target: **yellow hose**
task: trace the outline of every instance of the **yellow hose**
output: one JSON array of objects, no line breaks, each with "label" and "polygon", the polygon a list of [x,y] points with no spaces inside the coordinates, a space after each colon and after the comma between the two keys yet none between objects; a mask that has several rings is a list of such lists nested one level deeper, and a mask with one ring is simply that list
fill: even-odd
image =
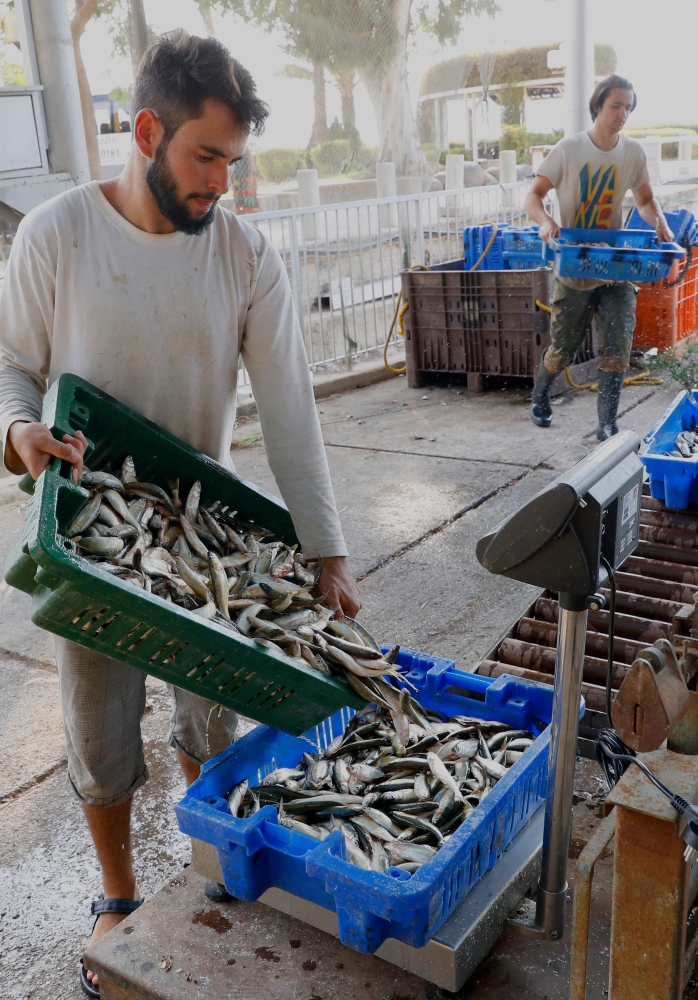
[{"label": "yellow hose", "polygon": [[[409,301],[402,304],[402,292],[398,296],[396,307],[384,348],[384,354],[383,358],[386,369],[395,374],[404,374],[406,370],[406,364],[401,368],[395,368],[390,365],[387,359],[387,355],[388,347],[397,323],[397,331],[400,336],[404,337],[404,330],[403,321],[404,315],[409,307]],[[478,269],[487,255],[493,244],[498,232],[498,223],[493,223],[493,231],[486,247],[474,266],[469,270],[474,271]],[[430,270],[424,265],[415,265],[409,270]]]},{"label": "yellow hose", "polygon": [[486,257],[493,244],[498,232],[498,225],[495,221],[493,225],[493,231],[488,243],[481,255],[477,261],[470,270],[475,271],[479,268],[481,264]]},{"label": "yellow hose", "polygon": [[[386,369],[395,374],[404,374],[406,371],[406,364],[399,368],[395,368],[390,365],[387,358],[388,347],[397,323],[397,333],[404,338],[404,326],[403,324],[404,316],[409,307],[409,301],[402,303],[402,291],[398,296],[394,314],[384,348],[384,353],[383,358]],[[414,265],[408,270],[420,270],[429,271],[428,267],[424,265]]]},{"label": "yellow hose", "polygon": [[[624,379],[623,386],[643,386],[662,385],[664,380],[651,376],[648,370],[642,369],[638,374],[630,376]],[[576,390],[588,390],[594,392],[598,392],[598,382],[592,382],[580,385],[575,383],[572,378],[568,367],[565,367],[564,372],[570,386]],[[536,306],[550,314],[552,313],[552,308],[539,299],[536,299]]]}]

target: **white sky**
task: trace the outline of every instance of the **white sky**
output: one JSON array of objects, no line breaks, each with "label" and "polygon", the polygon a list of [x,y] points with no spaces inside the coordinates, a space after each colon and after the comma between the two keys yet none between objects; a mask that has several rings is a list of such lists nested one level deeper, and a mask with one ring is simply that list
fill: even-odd
[{"label": "white sky", "polygon": [[[618,71],[633,80],[638,96],[638,107],[631,120],[632,125],[698,121],[698,97],[696,93],[696,43],[698,39],[698,2],[691,0],[589,0],[595,40],[612,44],[618,54]],[[280,49],[284,39],[243,25],[230,16],[213,15],[218,36],[254,75],[261,95],[271,105],[271,115],[259,146],[305,147],[312,127],[312,83],[274,75],[283,64],[293,61]],[[566,37],[568,0],[499,0],[501,11],[494,19],[484,17],[467,19],[459,45],[442,51],[431,37],[416,35],[410,50],[410,87],[415,106],[422,74],[432,64],[455,54],[562,41]],[[114,56],[105,21],[93,19],[83,36],[82,49],[92,93],[104,93],[132,82],[130,61]],[[203,34],[203,24],[194,0],[145,0],[146,18],[157,32],[181,26],[194,33]],[[538,102],[528,127],[545,130],[564,125],[563,101]],[[356,90],[357,123],[365,143],[377,143],[375,120],[369,98],[361,85]],[[341,115],[339,97],[333,85],[327,85],[328,120]],[[490,132],[498,134],[497,111],[491,115]],[[451,137],[456,139],[457,124],[451,123]]]}]

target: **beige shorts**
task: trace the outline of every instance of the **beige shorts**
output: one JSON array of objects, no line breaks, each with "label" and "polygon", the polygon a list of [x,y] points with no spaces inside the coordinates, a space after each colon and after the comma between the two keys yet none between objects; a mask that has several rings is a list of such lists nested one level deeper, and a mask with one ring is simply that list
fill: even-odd
[{"label": "beige shorts", "polygon": [[[90,806],[113,806],[129,798],[148,778],[143,749],[140,726],[146,703],[145,672],[58,637],[54,637],[68,762],[68,774],[71,785],[81,801]],[[169,684],[172,703],[169,744],[195,762],[202,763],[220,752],[233,741],[238,719],[237,713]]]}]

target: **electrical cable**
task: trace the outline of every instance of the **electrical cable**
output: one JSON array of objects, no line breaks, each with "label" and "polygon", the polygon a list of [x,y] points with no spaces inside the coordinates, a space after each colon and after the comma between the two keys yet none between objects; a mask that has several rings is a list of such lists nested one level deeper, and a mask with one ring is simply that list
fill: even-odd
[{"label": "electrical cable", "polygon": [[671,281],[665,280],[664,288],[669,288],[673,287],[684,281],[687,276],[691,266],[693,254],[693,246],[688,242],[688,238],[684,237],[681,245],[685,248],[687,252],[685,265],[684,266],[675,280]]},{"label": "electrical cable", "polygon": [[607,573],[610,592],[609,615],[609,634],[605,698],[608,726],[599,733],[596,744],[596,758],[603,772],[609,790],[613,788],[635,758],[635,753],[631,748],[627,747],[612,727],[612,683],[614,659],[616,596],[615,571],[603,553],[599,558]]},{"label": "electrical cable", "polygon": [[606,683],[606,692],[605,701],[607,718],[610,726],[612,726],[611,708],[612,704],[612,681],[615,632],[616,594],[615,571],[607,559],[602,553],[599,560],[607,572],[611,598],[609,608],[609,624],[608,665]]}]

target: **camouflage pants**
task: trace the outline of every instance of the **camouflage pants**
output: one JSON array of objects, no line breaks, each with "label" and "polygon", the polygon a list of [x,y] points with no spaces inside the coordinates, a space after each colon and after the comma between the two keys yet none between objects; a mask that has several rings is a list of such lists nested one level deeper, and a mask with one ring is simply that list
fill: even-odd
[{"label": "camouflage pants", "polygon": [[555,278],[551,323],[551,342],[545,356],[545,365],[549,371],[558,373],[573,363],[592,321],[595,316],[600,349],[599,370],[606,371],[625,372],[629,365],[635,324],[636,294],[634,286],[626,282],[603,285],[590,291],[579,291],[565,285]]}]

